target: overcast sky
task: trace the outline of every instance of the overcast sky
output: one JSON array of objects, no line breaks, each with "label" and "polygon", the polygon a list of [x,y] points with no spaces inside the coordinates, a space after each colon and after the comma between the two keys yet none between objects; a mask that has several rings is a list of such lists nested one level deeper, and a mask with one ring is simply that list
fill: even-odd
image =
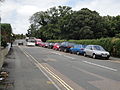
[{"label": "overcast sky", "polygon": [[82,8],[89,8],[91,10],[96,10],[100,15],[105,16],[107,15],[114,16],[120,15],[120,0],[5,0],[5,2],[1,5],[0,3],[0,12],[2,19],[2,23],[9,23],[11,24],[13,29],[13,33],[18,34],[19,32],[19,34],[23,33],[23,34],[27,33],[27,30],[30,24],[29,25],[29,20],[28,20],[32,14],[33,14],[38,11],[44,11],[52,7],[62,5],[60,6],[64,5],[72,7],[73,10],[80,10]]}]

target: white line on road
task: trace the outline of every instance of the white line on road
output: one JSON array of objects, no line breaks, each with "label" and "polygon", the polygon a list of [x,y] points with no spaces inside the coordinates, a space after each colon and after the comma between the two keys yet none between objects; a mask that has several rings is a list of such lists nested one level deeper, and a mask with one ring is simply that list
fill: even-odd
[{"label": "white line on road", "polygon": [[[76,59],[72,57],[70,57],[72,56],[63,55],[64,57],[72,59]],[[56,52],[52,52],[50,53],[54,53],[54,54],[62,56],[62,54]]]},{"label": "white line on road", "polygon": [[[58,90],[62,90],[57,86],[59,85],[56,85],[54,81],[43,71],[40,67],[38,67],[38,62],[37,64],[38,60],[36,63],[33,63],[41,70],[41,71],[53,84],[57,89]],[[32,57],[32,59],[36,60],[34,58],[24,50],[23,50],[19,47],[28,58],[30,57],[28,56]]]},{"label": "white line on road", "polygon": [[59,53],[55,52],[51,52],[51,53],[59,55],[62,55]]},{"label": "white line on road", "polygon": [[65,55],[62,56],[72,59],[76,59],[75,58]]},{"label": "white line on road", "polygon": [[56,85],[54,81],[41,69],[37,63],[34,64],[41,70],[41,71],[53,84],[58,90],[62,90],[57,86],[59,85]]},{"label": "white line on road", "polygon": [[82,61],[85,63],[97,66],[103,68],[114,71],[118,71],[119,70],[115,69],[108,67],[97,64],[90,62],[86,61]]},{"label": "white line on road", "polygon": [[[48,77],[49,80],[53,82],[53,81],[41,68],[41,67],[54,78],[62,85],[67,89],[65,90],[75,90],[72,88],[64,81],[54,73],[51,71],[46,67],[45,67],[41,64],[31,55],[24,50],[21,51],[26,52],[24,54],[29,56],[36,62],[34,62],[37,67],[42,71],[44,75]],[[56,82],[53,83],[55,87],[59,90],[61,89],[54,83]]]}]

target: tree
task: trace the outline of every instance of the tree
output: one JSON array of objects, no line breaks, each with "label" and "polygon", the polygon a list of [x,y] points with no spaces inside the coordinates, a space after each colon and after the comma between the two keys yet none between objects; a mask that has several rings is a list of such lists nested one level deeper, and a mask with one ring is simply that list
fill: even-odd
[{"label": "tree", "polygon": [[79,35],[81,39],[92,39],[94,36],[93,31],[91,31],[91,27],[87,26],[83,26],[85,27],[81,28],[80,32],[79,30]]},{"label": "tree", "polygon": [[59,7],[54,7],[49,9],[46,11],[41,11],[34,14],[30,19],[31,24],[29,29],[28,30],[28,35],[29,35],[41,38],[48,39],[78,39],[76,40],[83,39],[95,39],[103,37],[114,37],[115,35],[119,36],[118,35],[120,32],[120,16],[113,17],[111,16],[100,16],[98,12],[90,10],[87,8],[82,8],[82,9],[77,11],[73,11],[71,7],[65,6],[57,6]]},{"label": "tree", "polygon": [[14,34],[14,38],[17,39],[25,39],[26,36],[22,34]]},{"label": "tree", "polygon": [[115,17],[111,16],[105,16],[103,17],[104,23],[104,28],[105,28],[107,32],[107,36],[110,37],[115,37],[115,35],[120,33],[120,16],[119,15]]},{"label": "tree", "polygon": [[2,39],[6,41],[7,42],[11,42],[12,30],[12,28],[10,24],[1,24],[1,31]]},{"label": "tree", "polygon": [[35,13],[30,19],[30,23],[36,26],[36,28],[39,26],[44,26],[48,23],[49,19],[49,16],[47,12],[40,11],[40,12]]},{"label": "tree", "polygon": [[81,33],[81,29],[87,26],[90,27],[90,31],[94,32],[93,33],[92,37],[90,38],[98,38],[102,37],[102,35],[98,33],[102,32],[100,33],[104,32],[102,30],[103,26],[102,22],[103,22],[101,18],[102,18],[96,11],[92,11],[86,8],[84,8],[78,11],[75,11],[73,12],[69,21],[69,25],[68,25],[70,28],[71,33],[72,33],[71,37],[74,37],[71,39],[81,39],[85,37],[81,37],[79,34],[80,31]]},{"label": "tree", "polygon": [[9,41],[10,44],[13,40],[13,36],[11,35],[13,35],[12,30],[12,28],[10,24],[8,24],[4,23],[6,24],[1,24],[1,45],[5,47]]},{"label": "tree", "polygon": [[[50,39],[51,38],[60,38],[60,37],[59,35],[63,32],[61,31],[65,30],[65,22],[67,23],[67,21],[65,21],[67,17],[70,12],[71,14],[71,8],[66,6],[61,7],[60,5],[58,8],[56,7],[51,8],[48,10],[44,12],[41,11],[34,14],[30,19],[31,25],[33,25],[36,29],[33,31],[37,32],[39,31],[37,30],[42,30],[40,31],[39,32],[43,31],[42,32],[42,34],[43,36]],[[29,29],[29,33],[32,33],[33,29],[31,26]],[[56,37],[57,36],[59,37]]]}]

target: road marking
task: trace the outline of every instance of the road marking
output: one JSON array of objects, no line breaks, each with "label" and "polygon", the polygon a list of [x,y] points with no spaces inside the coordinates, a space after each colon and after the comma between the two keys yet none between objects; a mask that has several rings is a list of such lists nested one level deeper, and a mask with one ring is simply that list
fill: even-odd
[{"label": "road marking", "polygon": [[46,61],[58,61],[56,59],[50,58],[46,58],[42,60]]},{"label": "road marking", "polygon": [[68,90],[75,90],[72,88],[60,78],[46,67],[45,67],[37,61],[34,57],[29,54],[31,58],[35,61],[38,68],[40,69],[41,67],[54,78],[62,85]]},{"label": "road marking", "polygon": [[59,55],[63,55],[62,54],[55,52],[51,52],[51,53]]},{"label": "road marking", "polygon": [[82,62],[89,64],[103,68],[114,71],[118,71],[119,70],[115,69],[108,67],[97,64],[91,62],[85,61]]},{"label": "road marking", "polygon": [[[49,69],[50,68],[45,67],[41,64],[31,55],[24,50],[23,52],[27,53],[25,55],[27,54],[28,55],[35,61],[35,65],[41,70],[46,77],[48,77],[48,79],[52,81],[50,82],[53,82],[53,80],[49,79],[49,76],[41,69],[42,68],[48,73],[50,74],[48,75],[50,75],[59,82],[62,86],[68,90],[75,90],[71,87],[63,80]],[[57,86],[57,89],[60,90],[60,89],[54,82],[55,86]]]},{"label": "road marking", "polygon": [[23,53],[28,57],[29,57],[24,51]]},{"label": "road marking", "polygon": [[62,56],[72,59],[76,59],[75,58],[65,55]]},{"label": "road marking", "polygon": [[46,67],[47,70],[53,75],[54,75],[57,80],[65,87],[66,87],[67,90],[73,90],[73,88],[71,88],[68,84],[55,74],[48,68]]},{"label": "road marking", "polygon": [[62,90],[57,86],[59,85],[56,85],[54,81],[41,69],[38,65],[37,63],[33,63],[41,70],[39,71],[43,71],[42,72],[53,84],[58,90]]},{"label": "road marking", "polygon": [[41,65],[40,63],[36,65],[38,66],[36,67],[41,68],[41,67],[48,73],[55,79],[63,86],[68,90],[75,90],[73,89],[68,85],[61,79],[55,74],[46,67],[42,66]]},{"label": "road marking", "polygon": [[[37,66],[37,63],[34,63],[40,70],[52,83],[53,81],[53,85],[59,90],[62,90],[57,86],[59,85],[56,85],[52,79],[40,68]],[[29,56],[31,55],[29,54],[24,50],[21,49],[23,48],[19,47],[21,50],[21,52],[22,50],[24,54],[29,58],[31,58]],[[30,61],[32,61],[31,59]],[[32,59],[33,59],[33,58],[32,57]]]},{"label": "road marking", "polygon": [[59,53],[55,52],[50,52],[61,56],[67,57],[65,58],[76,59],[70,56],[64,55],[63,55]]},{"label": "road marking", "polygon": [[53,84],[55,82],[47,81],[45,82],[48,84]]}]

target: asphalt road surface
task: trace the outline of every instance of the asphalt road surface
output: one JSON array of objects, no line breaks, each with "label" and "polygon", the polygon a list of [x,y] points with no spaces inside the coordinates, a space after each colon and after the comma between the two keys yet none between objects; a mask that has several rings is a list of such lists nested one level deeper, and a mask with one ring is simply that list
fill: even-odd
[{"label": "asphalt road surface", "polygon": [[[39,47],[34,47],[20,46],[14,45],[13,48],[15,60],[14,59],[15,65],[14,73],[15,81],[15,90],[120,90],[120,62],[119,60],[115,60],[109,59],[111,60],[93,59],[88,57],[84,57],[84,56],[66,53],[45,48]],[[16,43],[18,42],[17,40]]]}]

